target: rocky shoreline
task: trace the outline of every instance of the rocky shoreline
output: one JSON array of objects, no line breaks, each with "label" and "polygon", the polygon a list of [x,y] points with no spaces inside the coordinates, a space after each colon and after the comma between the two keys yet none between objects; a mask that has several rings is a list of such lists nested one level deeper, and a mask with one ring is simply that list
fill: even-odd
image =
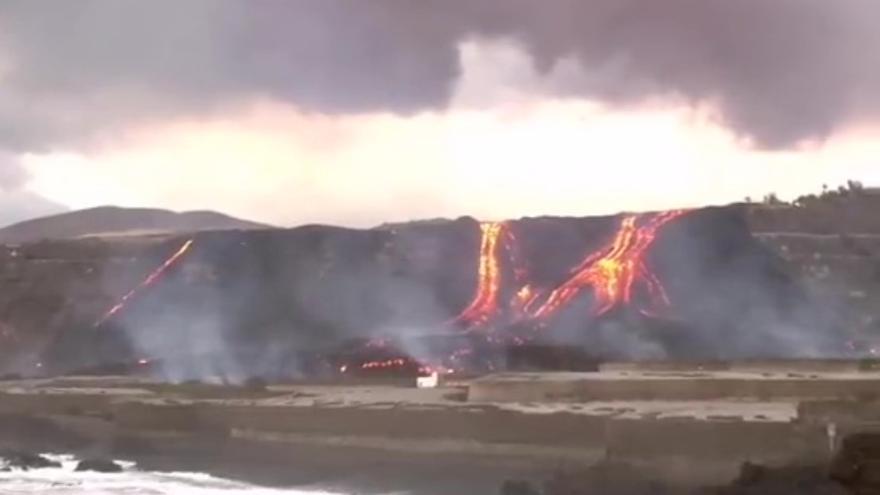
[{"label": "rocky shoreline", "polygon": [[[427,389],[390,383],[332,384],[289,383],[250,388],[166,383],[130,377],[64,377],[3,383],[0,392],[0,451],[69,454],[81,460],[126,460],[147,472],[193,471],[263,486],[364,494],[410,493],[414,495],[455,494],[558,495],[620,494],[779,495],[811,493],[827,495],[874,486],[874,472],[880,472],[880,441],[858,435],[870,426],[879,403],[851,398],[875,383],[875,371],[848,368],[858,363],[747,363],[762,370],[693,371],[609,370],[592,373],[542,374],[499,374]],[[702,397],[709,389],[725,397]],[[793,392],[805,396],[803,400],[791,399]]]},{"label": "rocky shoreline", "polygon": [[481,495],[497,492],[505,479],[524,477],[531,482],[537,482],[548,473],[543,469],[532,469],[526,464],[496,459],[494,463],[467,456],[416,457],[366,449],[311,446],[307,447],[239,439],[204,433],[196,435],[132,435],[121,433],[102,420],[80,420],[18,415],[3,415],[0,419],[0,448],[26,453],[70,453],[81,459],[122,459],[133,462],[142,470],[162,472],[200,472],[219,477],[270,487],[290,487],[348,493],[375,493],[408,492],[420,495],[438,495],[451,493]]},{"label": "rocky shoreline", "polygon": [[[558,470],[545,480],[516,478],[493,480],[491,476],[475,477],[455,466],[442,464],[445,480],[432,477],[415,479],[424,473],[409,464],[406,471],[392,472],[374,467],[365,476],[353,477],[348,483],[313,481],[322,475],[312,467],[298,463],[294,466],[260,461],[255,456],[218,462],[219,458],[201,459],[186,455],[156,452],[150,455],[140,455],[137,464],[138,469],[149,471],[199,472],[264,486],[305,489],[328,489],[344,493],[395,493],[406,487],[407,493],[420,494],[444,493],[519,495],[837,495],[877,493],[872,480],[853,483],[840,479],[841,471],[821,466],[793,466],[773,469],[745,462],[737,479],[725,486],[705,487],[676,486],[653,478],[632,465],[612,462],[602,463],[580,470]],[[21,451],[0,451],[0,471],[56,468],[61,466],[39,454]],[[103,459],[87,459],[79,462],[75,472],[90,471],[108,473],[122,473],[122,467],[114,461]]]},{"label": "rocky shoreline", "polygon": [[728,485],[709,487],[675,485],[655,477],[648,471],[624,462],[601,462],[587,468],[561,466],[554,470],[532,466],[525,462],[486,462],[486,458],[435,456],[428,458],[394,455],[350,448],[312,447],[301,449],[291,446],[206,435],[177,435],[161,439],[119,435],[99,420],[79,421],[75,428],[52,418],[4,415],[0,420],[0,456],[18,467],[51,468],[51,463],[40,457],[36,452],[68,452],[97,466],[112,471],[109,459],[124,459],[135,462],[141,470],[199,472],[264,486],[330,490],[342,493],[380,493],[405,492],[421,495],[456,493],[466,495],[590,495],[598,493],[604,495],[836,495],[872,493],[877,488],[880,436],[869,434],[856,435],[845,440],[843,447],[830,466],[817,465],[770,468],[744,463],[738,477]]}]

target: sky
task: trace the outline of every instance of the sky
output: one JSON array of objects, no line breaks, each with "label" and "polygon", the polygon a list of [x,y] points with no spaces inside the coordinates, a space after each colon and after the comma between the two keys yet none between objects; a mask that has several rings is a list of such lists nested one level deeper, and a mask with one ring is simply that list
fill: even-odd
[{"label": "sky", "polygon": [[584,215],[729,203],[774,192],[787,199],[853,180],[880,187],[880,65],[873,59],[880,46],[880,3],[873,0],[557,0],[371,0],[151,0],[85,0],[64,3],[47,0],[7,0],[0,4],[0,225],[58,211],[110,204],[187,210],[208,209],[282,226],[319,222],[364,227],[390,221],[471,215],[485,220],[540,215]]}]

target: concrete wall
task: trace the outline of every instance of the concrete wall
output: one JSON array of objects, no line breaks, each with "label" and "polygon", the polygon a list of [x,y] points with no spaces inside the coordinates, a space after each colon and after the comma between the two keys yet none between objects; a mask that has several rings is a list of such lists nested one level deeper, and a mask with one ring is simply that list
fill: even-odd
[{"label": "concrete wall", "polygon": [[111,405],[112,415],[114,423],[125,429],[149,431],[194,432],[206,430],[208,426],[203,420],[200,413],[203,407],[193,404],[159,404],[121,401]]},{"label": "concrete wall", "polygon": [[62,395],[33,393],[24,394],[12,393],[0,393],[0,412],[4,413],[25,414],[35,414],[49,415],[53,414],[68,415],[78,415],[87,414],[104,415],[111,412],[111,404],[116,398],[110,395],[94,394],[66,394]]},{"label": "concrete wall", "polygon": [[873,400],[866,401],[852,400],[826,400],[824,401],[804,401],[798,404],[798,417],[803,421],[825,423],[830,422],[868,424],[880,424],[880,402]]},{"label": "concrete wall", "polygon": [[733,473],[738,465],[745,460],[775,464],[812,461],[826,458],[828,454],[824,426],[789,422],[758,422],[676,419],[626,419],[570,413],[532,414],[489,407],[424,407],[402,406],[380,408],[352,407],[265,407],[205,405],[194,407],[152,405],[146,408],[132,402],[116,409],[116,424],[130,431],[224,431],[235,437],[262,441],[370,449],[426,455],[438,453],[484,454],[488,456],[526,457],[549,465],[562,462],[587,464],[602,459],[658,463],[676,460],[712,464],[720,469],[717,473]]},{"label": "concrete wall", "polygon": [[776,421],[750,422],[728,419],[625,419],[568,412],[536,413],[475,404],[433,405],[406,403],[383,403],[366,406],[343,406],[247,405],[239,401],[178,402],[101,396],[33,394],[5,394],[0,397],[0,409],[33,414],[69,414],[70,407],[106,412],[117,437],[150,439],[163,446],[168,438],[211,438],[248,441],[301,453],[319,447],[343,452],[365,450],[377,458],[398,457],[482,459],[484,463],[515,462],[534,467],[582,466],[606,459],[631,462],[677,481],[700,483],[727,482],[744,460],[772,464],[822,462],[830,453],[825,423],[818,421]]},{"label": "concrete wall", "polygon": [[833,373],[843,373],[865,371],[872,371],[880,369],[880,359],[773,359],[759,360],[722,361],[657,361],[611,362],[604,363],[599,366],[599,372],[630,372],[719,371],[748,372],[797,373],[806,372]]},{"label": "concrete wall", "polygon": [[857,360],[829,359],[791,359],[789,360],[758,360],[736,361],[730,363],[729,370],[736,372],[748,372],[789,373],[853,373],[861,370],[861,361]]},{"label": "concrete wall", "polygon": [[701,361],[679,360],[667,361],[643,361],[609,362],[603,363],[599,365],[599,372],[634,372],[653,371],[664,372],[687,371],[728,371],[730,368],[730,362],[722,361]]},{"label": "concrete wall", "polygon": [[880,391],[880,377],[846,380],[834,378],[799,378],[795,377],[749,378],[703,376],[699,378],[675,377],[651,377],[601,378],[584,374],[579,377],[568,376],[559,379],[547,378],[533,381],[526,374],[520,379],[485,377],[470,384],[468,400],[475,402],[575,402],[608,401],[661,400],[677,401],[700,400],[743,399],[771,400],[776,399],[857,399],[877,396]]},{"label": "concrete wall", "polygon": [[630,420],[609,420],[608,425],[608,443],[609,455],[612,459],[629,460],[675,457],[706,461],[747,460],[769,464],[783,464],[791,462],[809,462],[828,459],[828,453],[825,429],[817,425],[805,425],[792,422],[758,422],[634,419]]}]

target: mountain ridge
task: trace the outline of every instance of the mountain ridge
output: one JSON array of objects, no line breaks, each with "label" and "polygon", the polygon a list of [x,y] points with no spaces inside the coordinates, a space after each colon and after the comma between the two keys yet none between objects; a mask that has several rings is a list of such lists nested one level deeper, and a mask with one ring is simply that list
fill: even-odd
[{"label": "mountain ridge", "polygon": [[166,233],[170,234],[210,230],[252,230],[274,228],[270,225],[246,220],[210,210],[199,210],[180,212],[155,208],[131,208],[115,206],[101,206],[30,219],[0,228],[0,244],[21,244],[43,240],[76,238],[102,236],[139,235],[147,233]]}]

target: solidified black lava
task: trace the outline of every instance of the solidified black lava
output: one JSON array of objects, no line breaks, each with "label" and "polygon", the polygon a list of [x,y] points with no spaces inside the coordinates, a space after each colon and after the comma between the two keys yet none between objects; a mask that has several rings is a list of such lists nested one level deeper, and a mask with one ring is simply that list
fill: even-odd
[{"label": "solidified black lava", "polygon": [[[96,330],[92,324],[115,301],[103,289],[119,270],[118,262],[101,264],[101,254],[92,254],[101,272],[80,284],[94,284],[58,295],[67,301],[58,309],[34,306],[33,311],[51,312],[28,332],[42,332],[40,355],[49,370],[103,367],[110,363],[135,363],[144,356],[177,377],[216,375],[283,377],[332,365],[319,357],[338,352],[343,341],[384,335],[408,342],[405,351],[417,360],[434,351],[423,336],[461,332],[449,323],[470,301],[476,288],[480,230],[476,220],[463,218],[454,221],[404,224],[368,230],[308,226],[285,230],[207,232],[195,235],[194,249],[160,281],[130,302],[121,313]],[[633,307],[621,306],[597,319],[592,313],[593,302],[588,290],[552,319],[536,321],[493,320],[485,331],[497,335],[522,334],[531,345],[581,349],[585,361],[624,358],[716,358],[839,355],[844,347],[831,319],[808,296],[783,261],[753,238],[738,208],[709,208],[693,211],[662,228],[648,255],[648,264],[666,289],[671,305],[659,314],[646,316]],[[622,216],[587,218],[527,218],[509,222],[526,269],[526,278],[535,286],[552,290],[586,255],[607,244],[619,226]],[[189,238],[180,236],[136,252],[142,277]],[[502,260],[501,307],[521,284],[508,261]],[[500,362],[531,361],[516,353]],[[91,244],[89,249],[112,252],[107,246]],[[114,283],[116,297],[123,290]]]},{"label": "solidified black lava", "polygon": [[6,468],[27,470],[32,469],[56,468],[61,467],[60,463],[51,460],[41,455],[22,451],[7,450],[5,451],[0,451],[0,464],[3,464]]},{"label": "solidified black lava", "polygon": [[[596,465],[578,472],[558,473],[544,484],[542,494],[547,495],[591,495],[595,494],[610,495],[846,495],[850,492],[842,485],[829,477],[827,468],[823,466],[789,466],[773,468],[747,463],[742,465],[739,477],[725,486],[698,488],[679,486],[660,481],[626,463],[613,463],[609,462]],[[510,486],[505,484],[500,493],[505,494],[504,488]]]},{"label": "solidified black lava", "polygon": [[114,461],[103,459],[85,459],[78,463],[75,469],[76,472],[88,472],[111,473],[119,473],[123,471],[123,467]]}]

